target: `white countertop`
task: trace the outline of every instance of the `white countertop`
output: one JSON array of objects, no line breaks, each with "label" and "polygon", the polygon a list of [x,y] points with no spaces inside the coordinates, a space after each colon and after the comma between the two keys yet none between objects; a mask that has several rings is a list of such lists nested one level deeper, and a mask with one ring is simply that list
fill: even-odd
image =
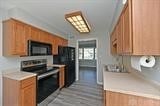
[{"label": "white countertop", "polygon": [[48,64],[47,66],[60,67],[58,68],[62,67],[65,67],[65,65],[53,64]]},{"label": "white countertop", "polygon": [[36,74],[27,72],[26,72],[19,71],[10,73],[6,74],[3,74],[3,78],[4,77],[16,80],[20,81],[31,77],[36,76]]},{"label": "white countertop", "polygon": [[128,94],[139,96],[140,96],[156,99],[160,99],[160,90],[154,87],[149,83],[142,79],[132,75],[129,73],[121,73],[111,72],[103,71],[103,75],[104,87],[103,85],[104,90],[106,90],[116,92]]},{"label": "white countertop", "polygon": [[[21,81],[19,80],[23,80],[30,77],[36,76],[38,74],[32,73],[22,71],[21,72],[19,68],[14,68],[16,69],[8,69],[3,71],[3,77],[6,77],[12,79]],[[62,68],[60,67],[65,67],[65,65],[53,64],[49,64],[46,66],[52,66]]]}]

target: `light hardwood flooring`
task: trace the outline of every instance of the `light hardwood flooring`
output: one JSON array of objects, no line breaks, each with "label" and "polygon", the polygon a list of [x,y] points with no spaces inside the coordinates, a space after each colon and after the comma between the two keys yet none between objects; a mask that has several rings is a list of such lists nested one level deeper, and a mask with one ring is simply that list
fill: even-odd
[{"label": "light hardwood flooring", "polygon": [[79,81],[77,82],[76,82],[68,88],[66,88],[62,89],[60,93],[57,97],[57,98],[52,101],[52,102],[47,105],[50,106],[102,106],[102,88],[101,86],[89,83]]},{"label": "light hardwood flooring", "polygon": [[80,80],[76,82],[74,82],[71,86],[67,88],[63,88],[55,99],[51,101],[51,98],[54,96],[50,96],[50,99],[46,100],[50,102],[51,103],[43,105],[45,104],[39,105],[42,106],[103,106],[102,103],[102,86],[96,84],[96,70],[94,70],[91,68],[80,68]]}]

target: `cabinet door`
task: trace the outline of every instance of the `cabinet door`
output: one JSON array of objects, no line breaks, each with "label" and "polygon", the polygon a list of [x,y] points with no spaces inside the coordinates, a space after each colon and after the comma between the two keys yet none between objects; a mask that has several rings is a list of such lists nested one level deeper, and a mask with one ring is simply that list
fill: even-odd
[{"label": "cabinet door", "polygon": [[14,35],[13,40],[15,44],[14,45],[14,49],[15,47],[14,51],[15,50],[13,54],[22,56],[27,55],[27,42],[28,38],[27,37],[29,34],[30,30],[28,26],[19,22],[16,22],[15,20],[14,27]]},{"label": "cabinet door", "polygon": [[126,6],[124,10],[122,15],[123,19],[123,53],[126,54],[131,54],[132,52],[132,40],[131,25],[131,14],[130,16],[131,13],[129,5],[129,1],[127,4],[126,2]]},{"label": "cabinet door", "polygon": [[110,36],[110,40],[111,54],[113,55],[117,54],[117,45],[116,41],[117,43],[116,38],[116,27],[112,33],[111,38]]},{"label": "cabinet door", "polygon": [[160,55],[160,17],[160,0],[132,0],[132,7],[133,25],[133,30],[134,44],[133,48],[134,47],[133,51],[135,55]]},{"label": "cabinet door", "polygon": [[36,41],[40,41],[40,33],[39,29],[32,27],[31,28],[31,40]]},{"label": "cabinet door", "polygon": [[21,89],[21,106],[36,106],[36,86],[34,83],[31,85]]},{"label": "cabinet door", "polygon": [[60,87],[61,89],[64,85],[65,81],[65,77],[64,73],[65,75],[64,71],[64,67],[63,67],[61,68],[60,69],[59,77],[60,75],[59,80]]},{"label": "cabinet door", "polygon": [[63,39],[59,37],[57,37],[57,42],[58,46],[63,46]]},{"label": "cabinet door", "polygon": [[[53,44],[53,35],[49,33],[47,33],[48,38],[47,36],[48,40],[46,41],[50,44]],[[55,45],[52,45],[52,49],[53,47]]]},{"label": "cabinet door", "polygon": [[117,25],[117,52],[118,54],[122,54],[123,52],[123,21],[122,17],[120,17]]},{"label": "cabinet door", "polygon": [[64,39],[63,40],[62,45],[64,46],[68,46],[68,40]]},{"label": "cabinet door", "polygon": [[47,34],[43,31],[39,30],[39,37],[40,41],[39,39],[40,42],[45,42],[43,43],[47,42],[48,38]]},{"label": "cabinet door", "polygon": [[65,67],[61,68],[62,74],[62,84],[61,82],[62,86],[63,87],[65,83],[65,72],[64,68]]},{"label": "cabinet door", "polygon": [[53,36],[52,41],[52,52],[54,55],[58,54],[58,41],[56,36]]}]

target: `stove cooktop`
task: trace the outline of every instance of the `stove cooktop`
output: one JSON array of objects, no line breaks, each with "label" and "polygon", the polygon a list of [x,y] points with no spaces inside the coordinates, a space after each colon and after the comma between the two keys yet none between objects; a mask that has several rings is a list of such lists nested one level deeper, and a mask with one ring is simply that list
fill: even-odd
[{"label": "stove cooktop", "polygon": [[52,66],[46,67],[42,67],[37,69],[35,68],[37,66],[32,67],[28,67],[21,70],[23,71],[35,73],[38,75],[39,75],[50,72],[51,71],[57,70],[59,68],[57,67],[50,67]]}]

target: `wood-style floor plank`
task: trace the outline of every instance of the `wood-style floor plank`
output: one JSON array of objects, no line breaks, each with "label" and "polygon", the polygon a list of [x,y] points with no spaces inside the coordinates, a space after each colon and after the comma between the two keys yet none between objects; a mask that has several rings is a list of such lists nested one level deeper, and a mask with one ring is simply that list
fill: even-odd
[{"label": "wood-style floor plank", "polygon": [[57,97],[57,98],[52,101],[52,102],[47,105],[50,106],[102,106],[102,86],[95,84],[90,84],[92,83],[77,81],[79,82],[76,82],[68,88],[66,88],[62,89],[60,93]]}]

